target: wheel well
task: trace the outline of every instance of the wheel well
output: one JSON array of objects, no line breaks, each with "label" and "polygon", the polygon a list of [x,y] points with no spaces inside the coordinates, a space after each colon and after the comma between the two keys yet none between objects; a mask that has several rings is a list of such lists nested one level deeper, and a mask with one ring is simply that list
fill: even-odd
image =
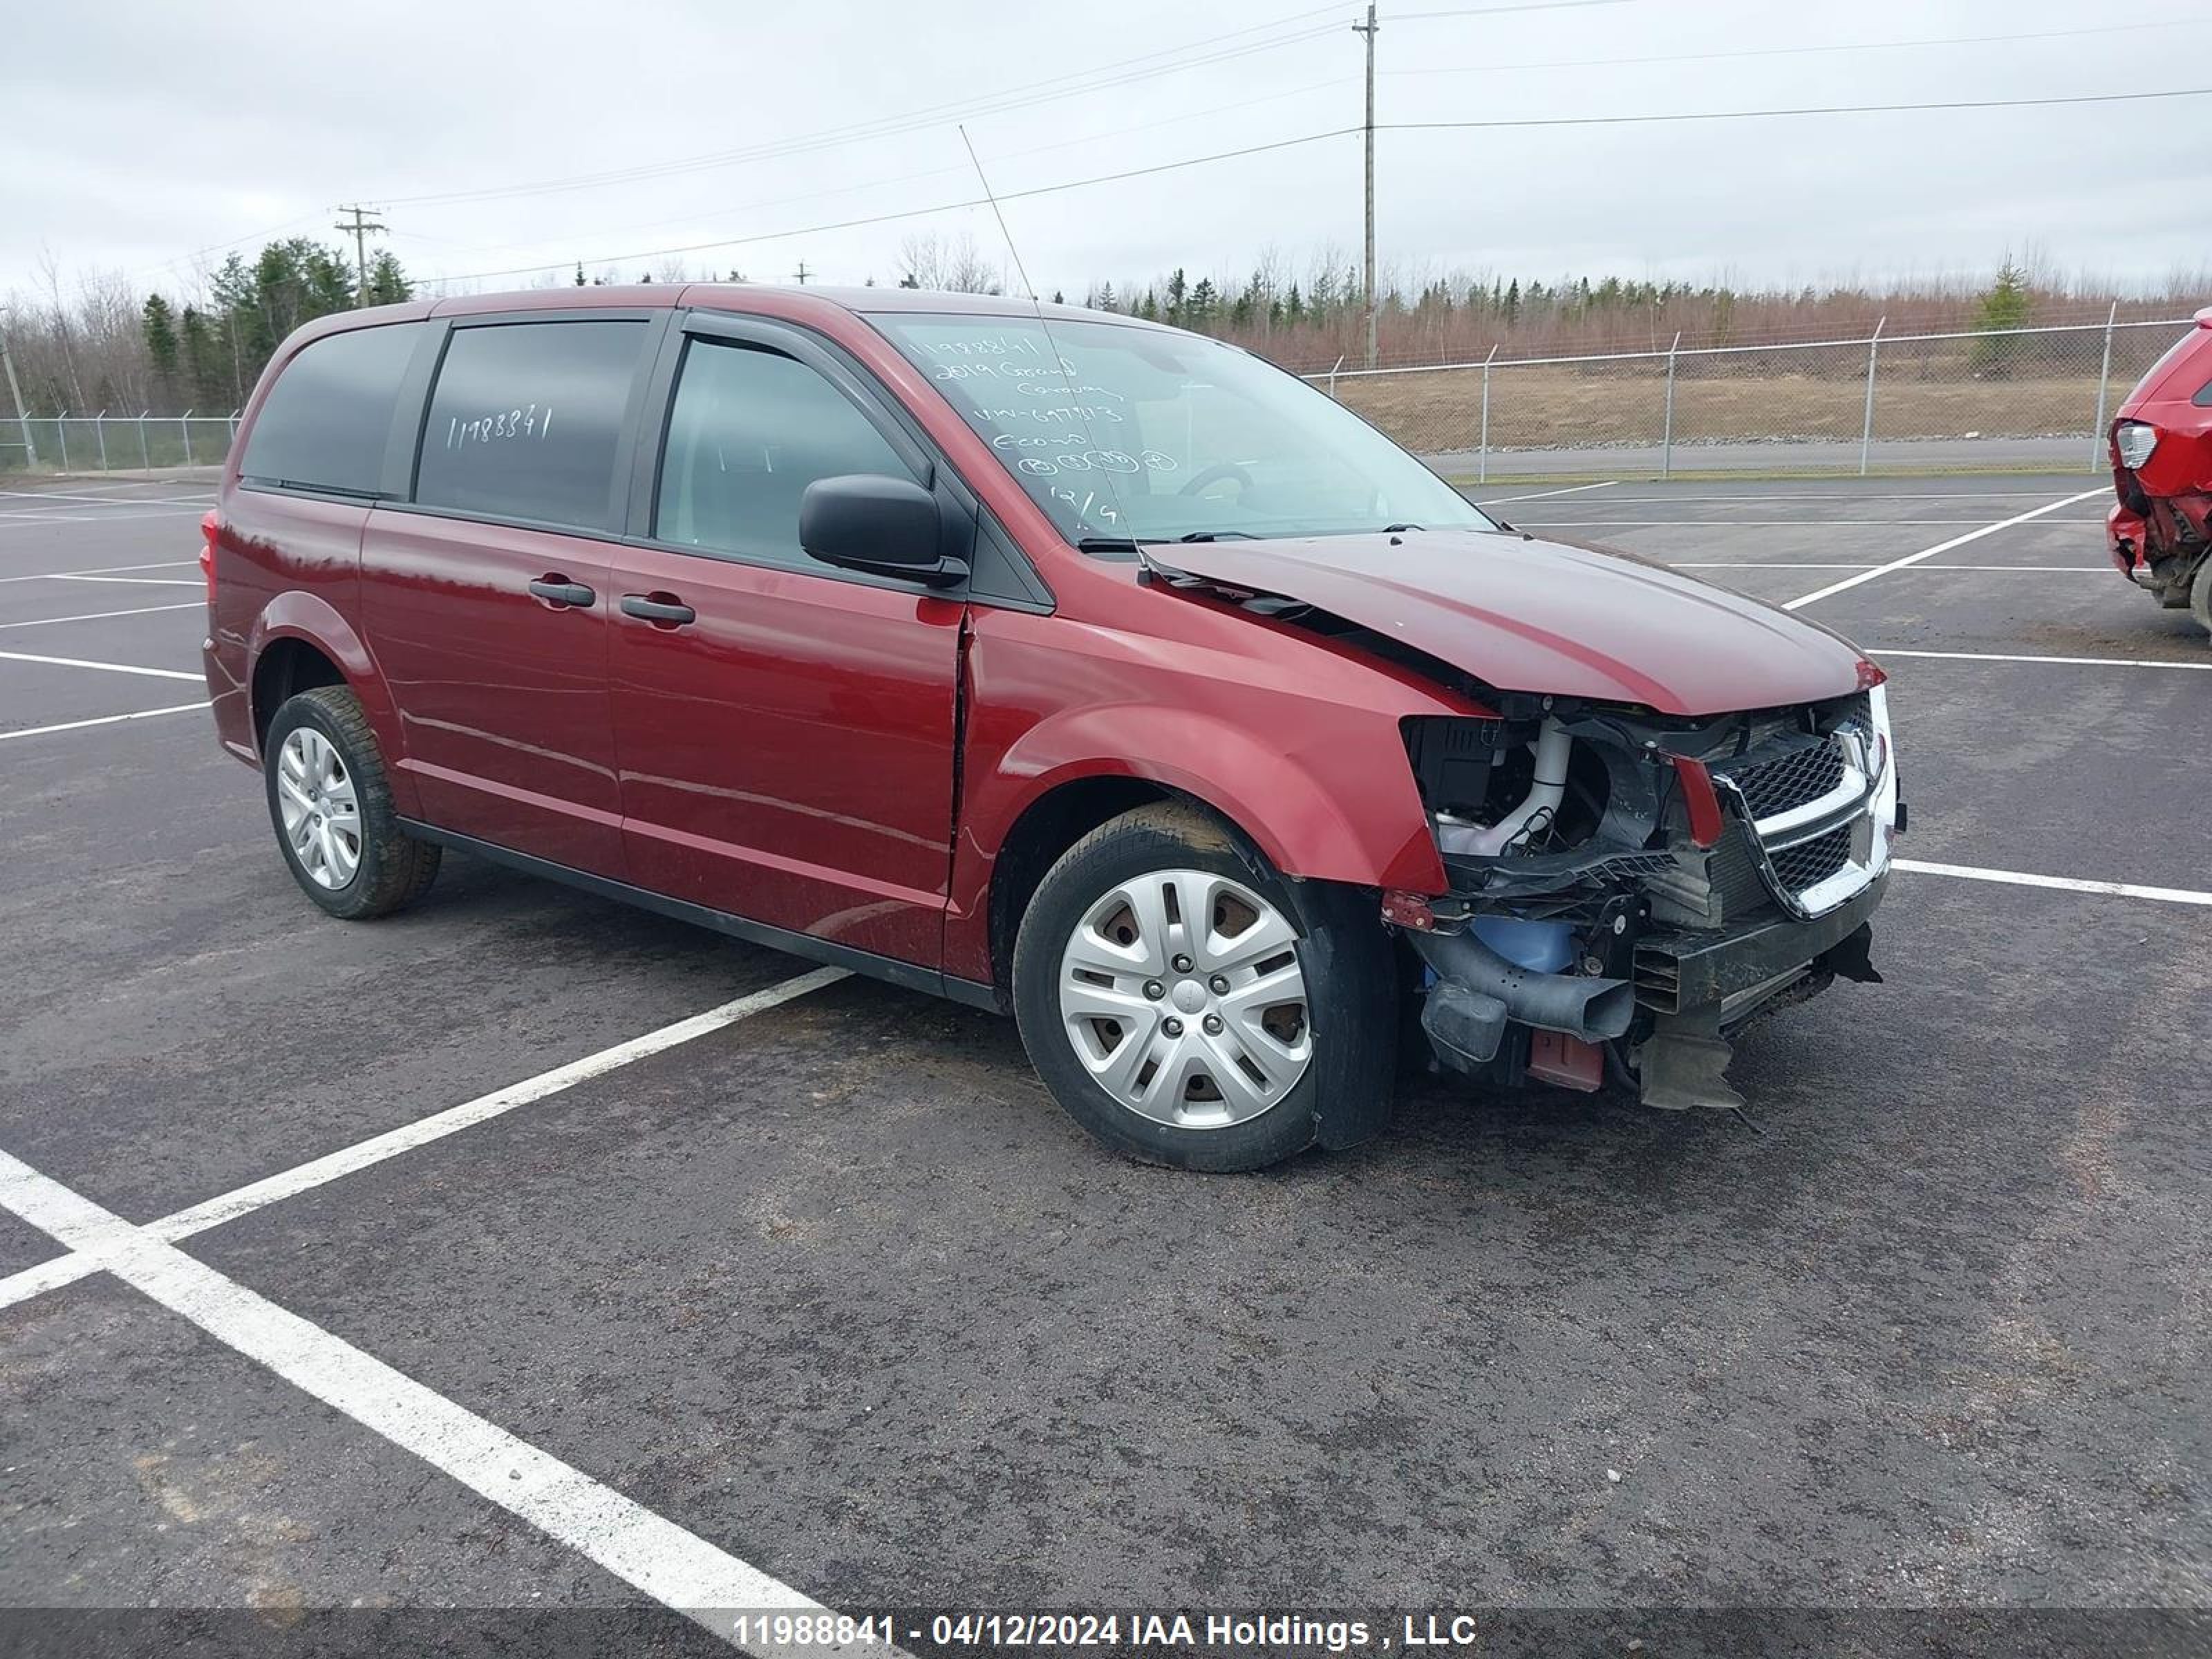
[{"label": "wheel well", "polygon": [[334,663],[315,647],[299,639],[279,639],[264,649],[255,666],[252,688],[252,704],[257,750],[264,746],[267,730],[275,713],[289,698],[301,691],[319,686],[345,684],[344,676]]},{"label": "wheel well", "polygon": [[1002,997],[1009,994],[1014,943],[1020,921],[1044,876],[1070,848],[1095,829],[1128,811],[1153,802],[1182,799],[1176,792],[1133,777],[1104,776],[1078,780],[1058,787],[1030,805],[1006,836],[994,862],[989,902],[990,948],[994,981]]}]

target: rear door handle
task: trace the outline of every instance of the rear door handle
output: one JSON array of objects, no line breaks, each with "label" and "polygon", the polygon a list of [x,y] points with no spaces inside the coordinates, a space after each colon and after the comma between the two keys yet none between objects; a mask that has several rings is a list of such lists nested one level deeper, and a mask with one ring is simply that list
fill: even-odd
[{"label": "rear door handle", "polygon": [[623,614],[655,623],[678,625],[690,623],[696,620],[696,612],[693,608],[678,601],[664,601],[637,594],[624,594],[621,599],[620,607]]},{"label": "rear door handle", "polygon": [[552,578],[531,580],[527,590],[535,597],[559,607],[589,607],[595,602],[595,592],[589,586]]}]

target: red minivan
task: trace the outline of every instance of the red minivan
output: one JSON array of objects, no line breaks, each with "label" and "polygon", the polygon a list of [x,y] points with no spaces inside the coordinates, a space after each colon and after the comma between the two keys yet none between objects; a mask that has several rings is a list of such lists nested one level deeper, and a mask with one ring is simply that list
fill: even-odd
[{"label": "red minivan", "polygon": [[1195,1169],[1244,1169],[1376,1133],[1408,1051],[1492,1083],[1624,1087],[1658,1107],[1736,1104],[1723,1074],[1734,1031],[1841,976],[1870,981],[1869,933],[1901,816],[1881,671],[1826,629],[1630,555],[1516,533],[1320,392],[1227,344],[1121,316],[963,295],[693,284],[424,301],[321,319],[287,340],[256,388],[209,524],[209,680],[222,744],[262,772],[282,854],[306,894],[337,917],[373,918],[422,896],[452,847],[811,957],[1014,1015],[1037,1071],[1079,1122],[1127,1153]]},{"label": "red minivan", "polygon": [[2108,435],[2117,498],[2107,520],[2109,556],[2124,576],[2154,595],[2169,609],[2190,608],[2198,625],[2212,633],[2212,307],[2196,313],[2193,328],[2163,355],[2120,405]]}]

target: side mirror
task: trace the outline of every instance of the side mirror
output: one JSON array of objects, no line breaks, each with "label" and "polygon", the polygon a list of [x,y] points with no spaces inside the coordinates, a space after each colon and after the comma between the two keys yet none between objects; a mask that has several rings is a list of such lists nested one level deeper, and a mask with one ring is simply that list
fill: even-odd
[{"label": "side mirror", "polygon": [[917,580],[933,586],[950,586],[969,574],[966,561],[945,550],[944,527],[935,496],[909,479],[878,475],[843,475],[819,479],[806,486],[799,504],[799,532],[801,546],[811,556],[842,568]]}]

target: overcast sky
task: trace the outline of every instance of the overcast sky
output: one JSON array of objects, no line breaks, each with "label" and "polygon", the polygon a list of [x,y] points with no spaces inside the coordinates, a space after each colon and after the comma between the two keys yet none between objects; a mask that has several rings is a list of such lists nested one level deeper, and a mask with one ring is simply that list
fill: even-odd
[{"label": "overcast sky", "polygon": [[[962,118],[1001,195],[1358,125],[1362,53],[1352,4],[1123,3],[1110,8],[879,0],[772,6],[716,0],[307,7],[294,0],[228,0],[204,8],[108,0],[99,5],[14,8],[0,68],[9,161],[0,172],[0,291],[33,285],[47,253],[70,279],[95,268],[182,293],[199,266],[280,234],[333,240],[337,204],[379,205],[409,272],[491,289],[528,285],[532,264],[742,272],[755,280],[896,281],[907,236],[969,234],[995,261],[1004,247],[987,208],[833,230],[812,227],[971,200],[979,191],[955,122]],[[1378,140],[1378,231],[1385,264],[1553,277],[1564,272],[1789,283],[1987,271],[2007,249],[2035,251],[2054,268],[2150,282],[2204,265],[2212,241],[2212,97],[2123,104],[1601,126],[1382,132]],[[1408,0],[1381,8],[1379,122],[1474,121],[2111,94],[2211,84],[2200,5],[2163,0],[2122,9],[2051,0],[1855,0],[1850,6],[1638,0],[1472,12],[1492,0]],[[1324,248],[1358,258],[1361,149],[1356,134],[1006,203],[1008,222],[1041,291],[1143,278],[1178,263],[1197,273],[1248,271],[1270,246],[1298,273]],[[1782,53],[1778,50],[2040,33],[2057,38]]]}]

